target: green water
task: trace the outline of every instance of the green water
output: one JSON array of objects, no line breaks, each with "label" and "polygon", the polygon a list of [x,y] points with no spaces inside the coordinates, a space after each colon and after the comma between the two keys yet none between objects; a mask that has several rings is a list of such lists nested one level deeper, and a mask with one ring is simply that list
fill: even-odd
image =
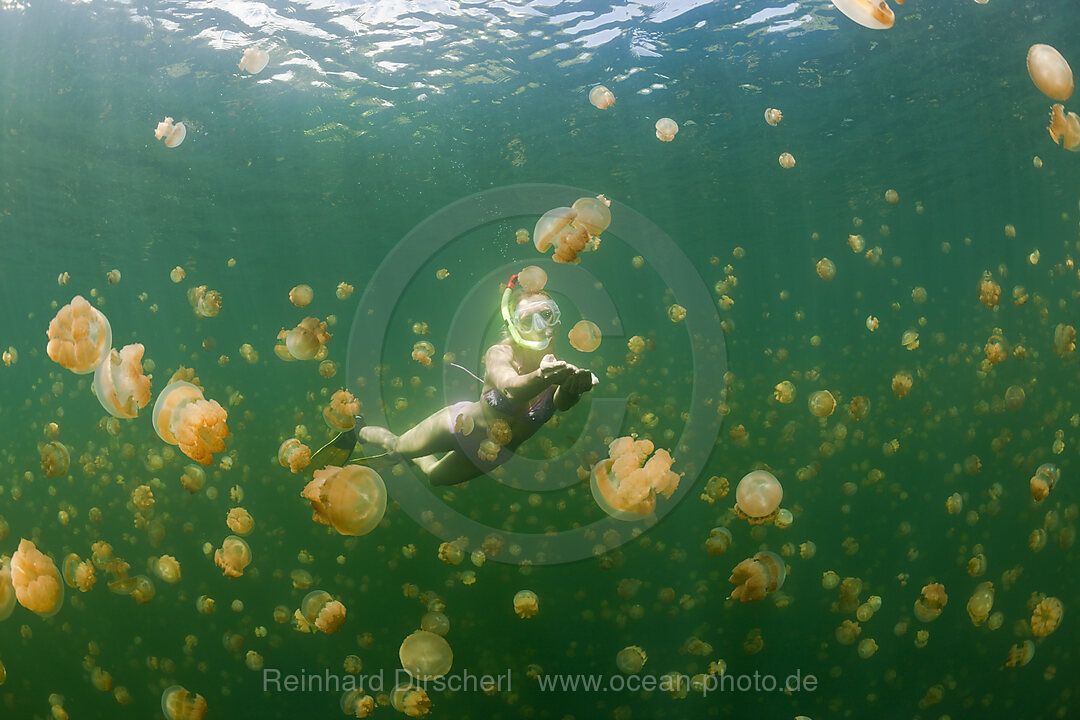
[{"label": "green water", "polygon": [[[0,349],[15,348],[18,361],[0,368],[0,556],[28,538],[58,563],[103,539],[140,575],[162,553],[179,560],[183,576],[144,605],[109,591],[104,570],[88,594],[69,588],[63,609],[46,620],[19,606],[0,626],[0,718],[48,718],[54,692],[71,717],[159,718],[161,692],[176,683],[205,697],[211,717],[341,717],[338,691],[279,692],[244,662],[249,650],[282,674],[342,674],[349,653],[393,690],[400,646],[437,596],[449,620],[454,673],[511,675],[510,687],[491,693],[429,689],[433,718],[883,717],[1075,717],[1078,584],[1074,578],[1077,353],[1054,353],[1054,328],[1078,322],[1078,156],[1052,144],[1045,130],[1049,100],[1030,82],[1023,59],[1031,43],[1050,43],[1076,64],[1080,13],[1051,2],[896,6],[897,26],[879,33],[852,24],[827,2],[804,2],[770,22],[742,22],[767,5],[490,4],[239,4],[1,3],[0,19]],[[595,354],[578,353],[561,336],[554,352],[600,377],[598,388],[520,449],[530,469],[432,491],[414,469],[379,467],[391,497],[383,522],[369,535],[348,539],[313,522],[300,477],[277,464],[278,446],[305,426],[313,450],[333,436],[321,417],[330,393],[347,387],[400,433],[450,401],[474,399],[479,386],[442,356],[482,375],[482,350],[498,338],[500,283],[528,263],[544,263],[567,330],[581,318],[597,319],[606,338]],[[194,369],[208,396],[226,406],[231,435],[194,496],[180,487],[181,453],[155,469],[148,460],[169,448],[153,431],[150,407],[108,429],[88,376],[74,376],[45,355],[48,320],[78,293],[107,314],[115,347],[141,342],[152,365],[154,397],[180,365]],[[605,455],[608,440],[633,432],[672,452],[682,482],[652,527],[608,521],[577,472]],[[816,686],[796,692],[565,691],[545,692],[530,672],[622,682],[615,654],[634,644],[649,654],[641,677],[704,673],[721,659],[732,677],[814,675]],[[580,192],[612,199],[612,227],[578,266],[557,266],[514,238],[551,208],[572,203]],[[783,485],[793,525],[752,527],[729,512],[738,480],[755,467],[769,467]],[[862,579],[861,601],[878,594],[883,606],[860,630],[879,647],[868,660],[836,640],[838,592],[821,586],[825,571]],[[348,608],[341,631],[311,636],[274,621],[275,606],[293,612],[306,594],[289,579],[298,567]],[[789,569],[783,588],[759,603],[729,601],[731,568],[764,548],[783,554]],[[332,379],[313,361],[286,363],[275,356],[276,335],[310,315],[330,321]],[[230,535],[224,517],[239,503],[253,514],[252,564],[241,578],[226,578],[203,551]],[[493,533],[511,539],[484,565],[442,563],[437,550],[468,520],[468,552]],[[978,582],[993,581],[1000,628],[973,625],[964,606]],[[1032,638],[1029,619],[1039,594],[1061,599],[1065,620],[1048,638]],[[52,421],[72,458],[66,476],[45,478],[39,457]],[[912,606],[927,583],[942,583],[950,599],[937,621],[915,621]],[[135,523],[131,492],[151,485],[160,544]],[[1027,481],[1043,462],[1059,466],[1062,480],[1045,501],[1033,503]],[[218,317],[196,317],[186,291],[203,284],[224,297]],[[188,126],[184,144],[169,150],[152,133],[165,115]],[[236,71],[244,46],[270,50],[270,66],[255,77]],[[1013,354],[985,372],[983,346],[998,330]],[[839,404],[827,420],[810,415],[806,398],[829,389]],[[730,527],[733,546],[718,558],[703,547],[714,526]],[[1001,303],[985,308],[975,289],[986,270],[1001,287]],[[130,692],[130,705],[90,683],[94,666]],[[1031,638],[1036,652],[1026,667],[1004,667],[1010,647]],[[541,599],[536,617],[517,618],[512,598],[526,588]],[[700,498],[710,476],[726,477],[733,492],[711,504]],[[617,104],[601,112],[586,97],[597,82],[612,88]],[[653,124],[667,116],[681,125],[674,142],[658,142]],[[882,251],[876,264],[847,247],[850,233]],[[856,423],[846,407],[854,396],[870,398],[870,415]],[[431,368],[409,358],[420,339],[436,348]],[[1005,410],[1002,397],[1013,384],[1027,393],[1022,409]],[[777,403],[772,388],[785,379],[797,387],[793,404]],[[394,264],[411,268],[399,293],[385,289]],[[302,282],[316,299],[300,310],[287,297]],[[899,370],[915,377],[902,400],[889,387]],[[648,341],[638,363],[627,362],[630,336]],[[830,283],[814,274],[822,256],[837,266]],[[982,551],[987,573],[972,578],[966,564]],[[1029,534],[1045,526],[1046,548],[1029,551]],[[214,615],[196,612],[200,595],[216,599]],[[777,128],[762,120],[768,106],[784,111]],[[673,302],[689,308],[683,323],[668,320]],[[900,345],[906,329],[920,333],[917,349]],[[945,512],[951,494],[962,496],[961,513]],[[334,297],[341,281],[356,287],[347,300]],[[243,637],[242,651],[225,647],[227,633]],[[253,364],[240,357],[245,342],[259,353]],[[776,160],[785,151],[798,163],[787,171]],[[1031,298],[1016,306],[1015,285]]]}]

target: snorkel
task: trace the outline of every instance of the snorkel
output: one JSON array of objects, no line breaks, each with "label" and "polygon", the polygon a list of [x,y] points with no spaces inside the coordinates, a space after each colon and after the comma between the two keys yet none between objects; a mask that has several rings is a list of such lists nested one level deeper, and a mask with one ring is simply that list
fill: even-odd
[{"label": "snorkel", "polygon": [[[540,340],[529,340],[524,337],[518,325],[518,321],[511,313],[510,306],[512,293],[516,286],[518,274],[514,274],[508,282],[501,299],[501,313],[505,324],[511,337],[515,343],[523,347],[538,351],[546,349],[550,345],[551,337],[545,337]],[[538,329],[534,317],[533,330]]]}]

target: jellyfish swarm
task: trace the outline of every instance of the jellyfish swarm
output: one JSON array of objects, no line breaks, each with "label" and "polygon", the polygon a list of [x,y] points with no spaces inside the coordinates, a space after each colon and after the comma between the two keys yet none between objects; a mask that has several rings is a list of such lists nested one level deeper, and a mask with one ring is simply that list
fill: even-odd
[{"label": "jellyfish swarm", "polygon": [[591,476],[591,487],[593,498],[603,511],[615,519],[630,521],[639,520],[651,515],[655,507],[657,492],[669,499],[678,487],[680,476],[669,469],[674,461],[666,449],[659,449],[649,458],[655,448],[650,440],[636,440],[629,436],[616,439],[609,446],[609,458],[594,465]]},{"label": "jellyfish swarm", "polygon": [[238,68],[252,74],[257,74],[265,68],[269,60],[269,55],[266,51],[253,47],[244,49],[242,57],[238,64]]},{"label": "jellyfish swarm", "polygon": [[588,353],[594,351],[600,346],[602,338],[602,334],[598,326],[593,322],[586,320],[582,320],[575,324],[568,334],[568,339],[572,347],[579,351]]},{"label": "jellyfish swarm", "polygon": [[783,489],[778,480],[770,473],[764,470],[756,470],[750,472],[741,479],[736,489],[736,504],[735,508],[738,515],[752,524],[761,524],[773,520],[778,513],[783,494]]},{"label": "jellyfish swarm", "polygon": [[611,219],[608,201],[602,195],[595,198],[580,198],[570,207],[555,208],[545,213],[538,221],[534,229],[533,238],[534,244],[538,251],[545,254],[554,244],[555,250],[553,256],[555,262],[577,264],[580,260],[577,255],[585,250],[590,241],[595,245],[599,242],[598,236],[610,225]]},{"label": "jellyfish swarm", "polygon": [[1076,152],[1080,149],[1080,119],[1075,112],[1070,112],[1066,115],[1063,107],[1060,103],[1051,106],[1050,123],[1047,129],[1053,141],[1068,150]]},{"label": "jellyfish swarm", "polygon": [[175,381],[168,384],[159,395],[153,410],[153,424],[157,433],[162,440],[171,445],[177,445],[185,455],[203,465],[209,465],[213,459],[213,453],[225,451],[224,439],[230,435],[226,423],[227,413],[217,401],[205,399],[202,391],[198,386],[182,381]]},{"label": "jellyfish swarm", "polygon": [[888,29],[893,26],[895,19],[894,13],[884,0],[839,0],[831,0],[834,6],[850,19],[858,24],[871,29]]},{"label": "jellyfish swarm", "polygon": [[109,353],[112,341],[111,327],[106,317],[81,296],[75,296],[70,303],[62,307],[50,322],[48,330],[47,354],[55,362],[77,374],[87,374],[95,371]]},{"label": "jellyfish swarm", "polygon": [[292,331],[281,330],[278,335],[278,340],[284,340],[284,344],[275,347],[275,352],[278,356],[286,361],[320,359],[325,356],[324,346],[332,337],[327,331],[327,324],[313,317],[303,319]]},{"label": "jellyfish swarm", "polygon": [[12,613],[16,604],[16,594],[15,589],[12,583],[12,573],[9,561],[5,558],[0,558],[0,621],[6,620]]},{"label": "jellyfish swarm", "polygon": [[589,100],[592,105],[599,109],[606,109],[612,106],[615,102],[615,98],[612,92],[605,86],[599,85],[592,88],[589,93]]},{"label": "jellyfish swarm", "polygon": [[193,696],[189,691],[177,684],[163,691],[161,702],[162,712],[167,720],[204,720],[208,709],[206,701],[202,696],[197,694]]},{"label": "jellyfish swarm", "polygon": [[418,630],[405,638],[399,649],[399,657],[402,667],[414,678],[421,681],[432,680],[446,675],[452,667],[453,653],[447,641],[440,635],[424,630]]},{"label": "jellyfish swarm", "polygon": [[764,551],[744,560],[734,567],[728,581],[736,585],[730,597],[744,603],[762,600],[765,596],[774,592],[781,588],[786,578],[786,566],[783,560],[775,553]]},{"label": "jellyfish swarm", "polygon": [[43,617],[48,617],[57,613],[62,606],[64,597],[64,586],[57,568],[51,559],[39,551],[31,541],[22,538],[20,544],[10,561],[11,581],[19,604]]},{"label": "jellyfish swarm", "polygon": [[313,509],[313,521],[330,526],[342,535],[359,536],[371,532],[383,518],[387,501],[385,484],[380,475],[370,468],[354,464],[343,467],[328,466],[314,473],[313,479],[300,494],[311,502]]},{"label": "jellyfish swarm", "polygon": [[318,590],[310,592],[303,600],[300,609],[296,611],[295,616],[298,631],[309,633],[321,632],[327,634],[331,634],[337,631],[346,619],[346,607],[339,601],[335,600],[325,591]]},{"label": "jellyfish swarm", "polygon": [[1066,100],[1071,96],[1074,86],[1073,74],[1067,61],[1054,47],[1044,44],[1034,44],[1029,49],[1026,60],[1028,72],[1033,82],[1039,90],[1052,99],[1062,101]]},{"label": "jellyfish swarm", "polygon": [[333,430],[342,431],[351,429],[355,423],[354,418],[360,411],[360,403],[351,392],[344,390],[337,390],[332,395],[328,405],[323,411],[323,417],[329,427]]},{"label": "jellyfish swarm", "polygon": [[1040,466],[1032,477],[1029,482],[1029,486],[1031,494],[1034,500],[1038,502],[1046,498],[1056,485],[1060,474],[1059,468],[1055,465],[1048,463]]},{"label": "jellyfish swarm", "polygon": [[158,124],[155,130],[155,138],[164,140],[165,147],[174,148],[180,145],[186,137],[186,128],[182,122],[174,122],[172,117],[166,117],[163,121]]},{"label": "jellyfish swarm", "polygon": [[148,404],[151,396],[150,389],[152,376],[143,374],[142,361],[145,346],[137,343],[127,345],[119,351],[111,349],[106,358],[98,367],[94,374],[93,390],[103,408],[111,415],[118,418],[135,418],[139,410]]},{"label": "jellyfish swarm", "polygon": [[251,561],[252,557],[250,548],[244,540],[231,534],[223,542],[222,547],[215,551],[214,561],[222,570],[224,575],[230,577],[240,577]]}]

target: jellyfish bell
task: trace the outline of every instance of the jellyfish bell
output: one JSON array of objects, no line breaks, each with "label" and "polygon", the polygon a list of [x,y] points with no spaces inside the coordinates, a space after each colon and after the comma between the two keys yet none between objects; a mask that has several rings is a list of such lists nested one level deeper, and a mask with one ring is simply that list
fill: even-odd
[{"label": "jellyfish bell", "polygon": [[326,423],[332,430],[337,431],[349,430],[355,425],[354,417],[360,413],[360,403],[350,391],[341,388],[333,393],[328,405],[323,411],[323,416]]},{"label": "jellyfish bell", "polygon": [[656,138],[664,142],[668,142],[672,141],[679,131],[679,126],[673,119],[665,117],[658,120],[655,125]]},{"label": "jellyfish bell", "polygon": [[182,122],[174,122],[172,117],[166,117],[163,121],[158,124],[155,130],[155,137],[158,139],[163,139],[166,147],[170,148],[174,148],[180,145],[186,137],[186,128]]},{"label": "jellyfish bell", "polygon": [[534,226],[533,239],[534,245],[539,252],[546,253],[550,249],[556,238],[561,236],[570,225],[576,215],[575,211],[568,207],[558,207],[544,213]]},{"label": "jellyfish bell", "polygon": [[790,169],[794,167],[796,163],[795,159],[791,153],[785,152],[779,156],[778,161],[781,166],[785,169]]},{"label": "jellyfish bell", "polygon": [[1033,44],[1028,51],[1026,61],[1029,74],[1033,82],[1039,90],[1052,99],[1062,101],[1067,100],[1072,94],[1074,87],[1073,73],[1068,63],[1058,50],[1048,44]]},{"label": "jellyfish bell", "polygon": [[206,701],[202,696],[197,694],[193,695],[186,689],[177,684],[168,688],[163,692],[161,700],[161,707],[166,720],[204,720],[208,709]]},{"label": "jellyfish bell", "polygon": [[119,351],[111,348],[106,358],[98,367],[94,375],[93,390],[102,407],[111,415],[118,418],[133,418],[137,416],[138,410],[147,405],[151,397],[150,388],[152,376],[143,374],[142,359],[144,352],[144,345],[136,343],[127,345]]},{"label": "jellyfish bell", "polygon": [[581,320],[568,332],[568,339],[572,347],[579,351],[588,353],[596,350],[600,345],[602,339],[602,335],[598,326],[593,322],[586,320]]},{"label": "jellyfish bell", "polygon": [[107,356],[112,346],[111,326],[103,313],[90,305],[83,297],[78,295],[61,308],[50,322],[47,333],[49,340],[46,350],[49,357],[63,367],[77,374],[88,374],[95,371]]},{"label": "jellyfish bell", "polygon": [[765,121],[771,126],[777,126],[779,122],[781,122],[783,115],[780,109],[772,108],[767,108],[764,114]]},{"label": "jellyfish bell", "polygon": [[49,617],[56,614],[63,605],[64,595],[64,585],[59,572],[51,559],[36,548],[33,542],[22,538],[20,544],[10,561],[11,582],[19,604],[43,617]]},{"label": "jellyfish bell", "polygon": [[0,559],[0,621],[6,620],[12,613],[16,604],[16,594],[15,589],[12,583],[12,573],[10,565],[10,561],[6,556]]},{"label": "jellyfish bell", "polygon": [[1055,464],[1047,463],[1038,467],[1036,472],[1029,481],[1029,489],[1034,500],[1038,502],[1046,498],[1055,487],[1061,474],[1059,469]]},{"label": "jellyfish bell", "polygon": [[297,617],[298,629],[308,632],[318,631],[327,634],[332,634],[338,631],[345,620],[347,612],[345,607],[341,602],[336,600],[326,591],[317,590],[309,593],[303,600]]},{"label": "jellyfish bell", "polygon": [[242,57],[238,64],[238,68],[254,75],[259,73],[267,66],[269,59],[269,55],[266,51],[253,47],[249,47],[244,50]]},{"label": "jellyfish bell", "polygon": [[611,216],[609,204],[601,195],[600,197],[586,197],[580,198],[573,204],[572,209],[576,214],[574,222],[584,227],[591,237],[601,235],[609,226],[611,221]]},{"label": "jellyfish bell", "polygon": [[309,360],[315,358],[323,346],[331,339],[331,335],[327,332],[327,326],[325,322],[321,322],[316,318],[310,317],[305,319],[292,330],[288,332],[285,338],[285,345],[290,355],[297,360]]},{"label": "jellyfish bell", "polygon": [[536,293],[542,291],[546,285],[548,278],[546,272],[537,265],[528,266],[518,273],[518,283],[524,292],[531,293]]},{"label": "jellyfish bell", "polygon": [[651,459],[647,457],[653,452],[653,443],[647,440],[635,440],[631,437],[617,438],[609,447],[609,458],[594,465],[591,475],[591,489],[594,500],[603,511],[615,519],[626,521],[646,520],[653,521],[657,493],[669,498],[677,488],[680,477],[669,469],[673,460],[666,450],[658,449]]},{"label": "jellyfish bell", "polygon": [[611,91],[603,85],[599,85],[592,88],[589,93],[589,100],[592,105],[601,110],[611,107],[615,102],[615,97]]},{"label": "jellyfish bell", "polygon": [[56,440],[47,444],[42,448],[41,455],[41,467],[43,472],[47,478],[61,477],[67,474],[70,463],[70,455],[65,445]]},{"label": "jellyfish bell", "polygon": [[834,6],[850,19],[858,24],[870,29],[882,30],[891,28],[895,21],[894,13],[884,0],[831,0]]},{"label": "jellyfish bell", "polygon": [[178,446],[185,455],[203,465],[209,465],[213,459],[213,453],[225,451],[224,439],[230,435],[226,424],[227,413],[217,401],[205,399],[202,390],[196,385],[183,381],[173,381],[163,389],[156,400],[152,415],[153,425],[159,437],[168,444]]},{"label": "jellyfish bell", "polygon": [[372,531],[381,521],[385,513],[387,500],[385,484],[380,475],[370,468],[359,465],[351,464],[344,467],[328,466],[315,472],[312,480],[300,494],[311,502],[315,522],[333,527],[339,534],[354,536],[364,535]]},{"label": "jellyfish bell", "polygon": [[214,560],[225,576],[236,578],[242,576],[244,571],[252,560],[252,554],[249,546],[243,539],[231,534],[225,538],[221,547],[215,551]]},{"label": "jellyfish bell", "polygon": [[452,667],[453,655],[450,645],[441,635],[423,630],[418,630],[405,638],[399,649],[399,657],[403,669],[416,679],[422,681],[432,680],[446,675]]},{"label": "jellyfish bell", "polygon": [[783,487],[772,473],[764,470],[754,470],[744,476],[740,481],[736,489],[736,508],[740,515],[753,524],[763,523],[774,517],[778,511],[780,503],[783,497]]}]

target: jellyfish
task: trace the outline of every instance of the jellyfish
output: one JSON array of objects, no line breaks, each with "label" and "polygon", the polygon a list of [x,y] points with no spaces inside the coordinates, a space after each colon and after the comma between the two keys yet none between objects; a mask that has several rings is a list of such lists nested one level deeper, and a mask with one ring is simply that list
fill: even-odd
[{"label": "jellyfish", "polygon": [[403,683],[394,688],[390,696],[390,703],[393,708],[408,717],[421,717],[427,715],[432,707],[432,703],[425,689],[408,683]]},{"label": "jellyfish", "polygon": [[994,600],[994,590],[993,583],[987,581],[977,585],[972,595],[967,604],[966,608],[972,623],[976,626],[982,625],[987,619],[992,608]]},{"label": "jellyfish", "polygon": [[250,513],[244,507],[234,507],[229,512],[226,519],[226,523],[230,530],[239,535],[248,535],[252,530],[254,525],[254,521]]},{"label": "jellyfish", "polygon": [[724,527],[717,527],[710,530],[710,535],[705,544],[706,551],[710,556],[717,557],[723,555],[728,549],[732,541],[731,531]]},{"label": "jellyfish", "polygon": [[790,169],[794,167],[796,163],[795,159],[792,154],[788,152],[784,152],[779,156],[778,161],[782,168],[786,169]]},{"label": "jellyfish", "polygon": [[612,92],[606,86],[599,85],[592,88],[589,93],[589,100],[592,105],[601,110],[611,107],[615,102],[615,98]]},{"label": "jellyfish", "polygon": [[167,555],[163,555],[158,558],[154,564],[154,573],[162,580],[170,584],[174,584],[180,580],[181,576],[181,568],[179,563],[174,556]]},{"label": "jellyfish", "polygon": [[[309,360],[317,358],[323,347],[332,337],[327,331],[327,324],[309,316],[303,320],[291,331],[282,330],[277,337],[285,341],[283,349],[287,356],[297,360]],[[274,350],[282,357],[281,346],[277,346]]]},{"label": "jellyfish", "polygon": [[796,393],[795,385],[789,381],[785,380],[777,384],[774,388],[773,397],[782,404],[790,404],[794,400]]},{"label": "jellyfish", "polygon": [[1035,646],[1031,640],[1026,640],[1019,644],[1015,644],[1011,646],[1007,654],[1006,667],[1022,667],[1028,664],[1034,656]]},{"label": "jellyfish", "polygon": [[190,288],[187,293],[189,302],[196,316],[205,318],[216,317],[220,312],[222,301],[222,295],[217,291],[208,289],[205,285]]},{"label": "jellyfish", "polygon": [[914,604],[914,616],[922,622],[930,622],[938,618],[946,604],[948,597],[942,584],[937,583],[927,585],[922,588],[921,595]]},{"label": "jellyfish", "polygon": [[313,479],[300,494],[311,502],[313,509],[313,521],[330,526],[343,535],[360,536],[371,532],[382,520],[386,507],[386,488],[384,482],[377,472],[368,467],[352,464],[343,468],[331,466],[315,471]]},{"label": "jellyfish", "polygon": [[627,646],[620,650],[616,656],[616,665],[620,671],[625,674],[632,675],[639,673],[643,668],[647,661],[647,654],[640,646]]},{"label": "jellyfish", "polygon": [[165,690],[162,695],[161,704],[163,714],[167,720],[204,720],[208,709],[206,701],[202,696],[197,694],[193,696],[189,691],[178,685],[174,685]]},{"label": "jellyfish", "polygon": [[777,126],[781,121],[783,116],[781,110],[774,108],[767,108],[764,114],[765,121],[771,126]]},{"label": "jellyfish", "polygon": [[744,476],[737,485],[736,492],[736,510],[740,517],[746,519],[752,524],[760,524],[773,520],[777,514],[783,495],[783,489],[778,480],[770,472],[763,470],[754,470]]},{"label": "jellyfish", "polygon": [[986,308],[994,308],[998,303],[1000,298],[1001,290],[1000,286],[994,281],[989,271],[984,271],[983,276],[977,284],[977,293],[980,301]]},{"label": "jellyfish", "polygon": [[559,263],[579,263],[578,253],[598,244],[598,237],[610,224],[609,202],[601,196],[597,198],[579,198],[571,208],[563,207],[553,209],[545,213],[538,221],[534,229],[533,238],[534,245],[542,253],[546,253],[552,246],[556,247],[552,258]]},{"label": "jellyfish", "polygon": [[572,347],[581,352],[593,352],[600,346],[602,337],[599,327],[593,322],[586,320],[582,320],[575,324],[568,334],[568,339]]},{"label": "jellyfish", "polygon": [[736,586],[730,597],[744,602],[758,601],[781,588],[786,578],[786,566],[783,560],[773,552],[764,551],[757,553],[754,557],[743,560],[732,571],[729,581]]},{"label": "jellyfish", "polygon": [[66,305],[61,308],[50,322],[48,332],[47,354],[55,362],[77,374],[87,374],[95,371],[108,354],[112,344],[111,327],[106,317],[81,296],[77,295]]},{"label": "jellyfish", "polygon": [[1046,597],[1036,606],[1031,617],[1030,623],[1032,634],[1036,637],[1046,637],[1057,629],[1061,622],[1063,615],[1063,606],[1060,600],[1055,597]]},{"label": "jellyfish", "polygon": [[414,344],[411,357],[415,361],[425,367],[429,367],[432,362],[431,357],[435,350],[433,345],[427,341],[421,341]]},{"label": "jellyfish", "polygon": [[346,716],[358,718],[365,718],[371,715],[374,711],[375,707],[375,703],[373,698],[365,693],[362,688],[356,688],[345,692],[342,696],[340,703],[341,709]]},{"label": "jellyfish", "polygon": [[297,622],[297,629],[302,632],[313,633],[317,631],[327,634],[332,634],[338,631],[346,619],[346,608],[340,601],[334,600],[330,594],[320,589],[307,594],[301,603],[301,607],[294,615]]},{"label": "jellyfish", "polygon": [[1070,66],[1063,56],[1054,47],[1044,44],[1034,44],[1029,48],[1026,59],[1028,72],[1033,82],[1039,90],[1052,99],[1062,101],[1069,99],[1074,89],[1073,75]]},{"label": "jellyfish", "polygon": [[20,544],[10,561],[11,580],[19,604],[43,617],[48,617],[57,613],[62,606],[64,597],[64,586],[60,574],[52,560],[36,548],[33,542],[22,538]]},{"label": "jellyfish", "polygon": [[56,440],[47,444],[42,448],[41,455],[41,467],[46,477],[51,478],[64,476],[68,472],[70,461],[70,456],[66,446]]},{"label": "jellyfish", "polygon": [[1032,477],[1029,482],[1029,486],[1031,494],[1034,500],[1038,502],[1046,498],[1056,485],[1060,474],[1059,468],[1055,465],[1048,463],[1040,466]]},{"label": "jellyfish", "polygon": [[162,390],[158,397],[153,410],[153,425],[159,437],[168,444],[178,446],[185,455],[203,465],[209,465],[213,460],[213,453],[225,451],[224,439],[230,435],[226,422],[228,412],[214,400],[206,400],[200,387],[183,381],[172,381]]},{"label": "jellyfish", "polygon": [[808,407],[812,415],[819,418],[825,418],[831,416],[835,409],[836,405],[835,397],[827,390],[821,390],[812,393],[808,399]]},{"label": "jellyfish", "polygon": [[1063,359],[1066,358],[1074,352],[1076,347],[1076,330],[1072,325],[1058,324],[1055,328],[1052,344],[1054,353]]},{"label": "jellyfish", "polygon": [[891,389],[898,398],[904,398],[911,390],[913,383],[913,377],[908,371],[899,371],[893,377],[891,383]]},{"label": "jellyfish", "polygon": [[649,458],[655,448],[650,440],[634,440],[631,436],[615,439],[609,446],[609,458],[594,465],[591,475],[591,487],[593,498],[605,513],[616,519],[628,521],[638,520],[651,515],[655,507],[657,493],[669,499],[679,485],[680,476],[669,469],[674,461],[666,450],[660,448]]},{"label": "jellyfish", "polygon": [[164,140],[165,147],[174,148],[180,145],[186,137],[186,128],[182,122],[174,122],[172,117],[166,117],[163,121],[158,124],[155,130],[155,138]]},{"label": "jellyfish", "polygon": [[15,589],[12,583],[12,573],[9,559],[5,557],[0,558],[0,621],[6,620],[12,613],[16,604],[16,594]]},{"label": "jellyfish", "polygon": [[242,576],[244,571],[251,561],[252,557],[250,548],[244,540],[231,534],[225,538],[221,547],[215,551],[214,558],[215,563],[221,568],[225,576],[236,578]]},{"label": "jellyfish", "polygon": [[351,429],[354,425],[354,418],[360,411],[360,403],[350,391],[342,389],[334,392],[327,407],[323,411],[324,419],[331,430],[342,431]]},{"label": "jellyfish", "polygon": [[73,589],[77,589],[81,592],[88,592],[96,583],[96,575],[94,565],[89,561],[81,560],[75,553],[71,553],[66,556],[62,566],[62,575],[66,584]]},{"label": "jellyfish", "polygon": [[1080,151],[1080,119],[1075,112],[1070,112],[1066,115],[1063,106],[1055,103],[1051,108],[1050,117],[1050,123],[1047,129],[1053,141],[1068,150],[1075,152]]},{"label": "jellyfish", "polygon": [[528,266],[518,273],[518,283],[524,292],[531,293],[535,293],[543,290],[548,280],[546,272],[541,268],[534,265]]},{"label": "jellyfish", "polygon": [[672,141],[679,131],[679,127],[677,123],[670,118],[665,117],[658,120],[655,125],[655,132],[658,139],[664,142],[668,142]]},{"label": "jellyfish", "polygon": [[256,47],[249,47],[244,50],[242,57],[238,64],[238,68],[247,72],[252,75],[260,73],[266,66],[269,60],[269,53]]},{"label": "jellyfish", "polygon": [[201,490],[205,482],[205,473],[199,465],[190,464],[185,466],[180,478],[181,484],[189,493],[194,494]]},{"label": "jellyfish", "polygon": [[449,632],[450,626],[450,621],[444,613],[440,612],[427,612],[421,619],[421,629],[443,636]]},{"label": "jellyfish", "polygon": [[516,593],[513,599],[513,607],[514,611],[520,618],[525,619],[533,617],[538,613],[539,607],[539,600],[537,595],[533,591],[527,590],[521,590]]},{"label": "jellyfish", "polygon": [[301,284],[292,288],[289,293],[289,300],[296,308],[304,308],[313,300],[313,290],[309,285]]},{"label": "jellyfish", "polygon": [[151,376],[143,374],[142,359],[144,352],[144,345],[136,343],[127,345],[119,351],[111,348],[106,358],[97,368],[94,375],[93,390],[103,408],[111,415],[118,418],[135,418],[139,409],[148,405],[151,395],[150,390]]},{"label": "jellyfish", "polygon": [[152,600],[155,594],[155,588],[150,578],[144,575],[140,575],[133,578],[134,584],[129,594],[139,605],[148,603]]},{"label": "jellyfish", "polygon": [[311,462],[311,449],[307,445],[303,444],[297,438],[289,438],[280,446],[278,456],[279,463],[284,467],[288,468],[296,475]]},{"label": "jellyfish", "polygon": [[421,681],[431,680],[444,676],[450,671],[453,660],[453,654],[449,643],[440,635],[428,631],[418,630],[406,637],[400,646],[399,657],[402,667],[414,678]]},{"label": "jellyfish", "polygon": [[884,0],[844,0],[831,0],[834,6],[850,19],[858,24],[871,29],[884,30],[892,27],[895,20],[894,13]]}]

